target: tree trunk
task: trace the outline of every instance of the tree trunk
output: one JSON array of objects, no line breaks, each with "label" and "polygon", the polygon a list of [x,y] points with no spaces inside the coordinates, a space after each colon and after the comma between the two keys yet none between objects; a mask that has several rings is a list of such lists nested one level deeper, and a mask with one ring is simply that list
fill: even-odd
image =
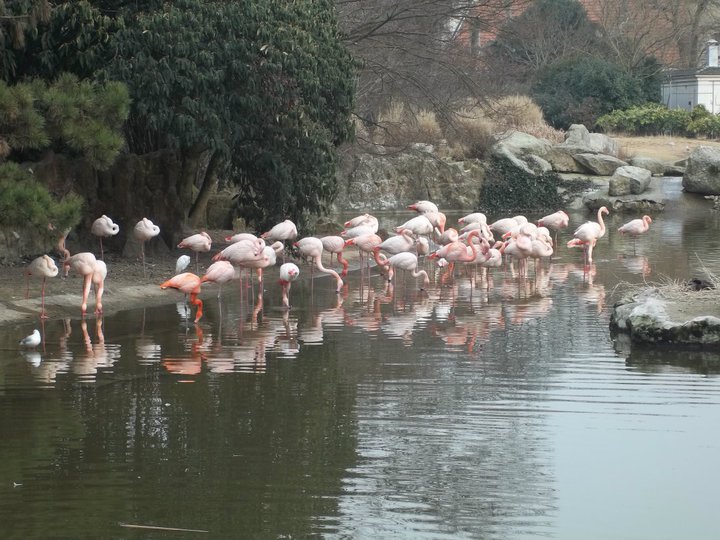
[{"label": "tree trunk", "polygon": [[214,152],[211,157],[207,167],[205,173],[199,192],[192,206],[188,215],[188,219],[191,227],[195,229],[205,224],[207,206],[211,196],[216,193],[217,187],[219,182],[218,173],[222,160],[218,153]]}]

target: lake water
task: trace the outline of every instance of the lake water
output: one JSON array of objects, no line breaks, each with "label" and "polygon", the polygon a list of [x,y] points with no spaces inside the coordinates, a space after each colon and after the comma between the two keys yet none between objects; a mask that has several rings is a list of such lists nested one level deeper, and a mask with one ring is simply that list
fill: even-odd
[{"label": "lake water", "polygon": [[[237,286],[224,286],[222,299],[205,295],[205,315],[197,326],[188,321],[180,293],[167,292],[178,304],[126,311],[100,319],[48,320],[43,326],[44,344],[35,352],[18,352],[16,341],[31,332],[33,325],[6,326],[0,338],[0,528],[2,538],[401,538],[718,539],[717,496],[720,489],[720,431],[720,362],[716,353],[631,350],[609,333],[608,322],[617,284],[705,277],[707,271],[720,274],[720,217],[705,199],[681,195],[679,180],[667,181],[670,203],[635,246],[613,231],[633,216],[609,215],[609,233],[597,246],[594,266],[584,272],[581,252],[563,247],[571,233],[562,233],[558,255],[525,280],[497,268],[486,282],[458,269],[454,280],[418,291],[412,278],[400,275],[390,288],[378,274],[350,273],[344,293],[335,295],[330,277],[293,284],[290,312],[280,309],[280,293],[273,272],[259,301],[257,286],[239,295]],[[571,215],[571,229],[592,215],[582,212]],[[383,216],[387,225],[401,221],[397,216]]]}]

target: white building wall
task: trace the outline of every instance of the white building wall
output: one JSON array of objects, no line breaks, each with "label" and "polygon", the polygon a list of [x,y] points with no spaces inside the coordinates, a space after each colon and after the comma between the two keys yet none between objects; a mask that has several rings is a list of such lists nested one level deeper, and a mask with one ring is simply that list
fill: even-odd
[{"label": "white building wall", "polygon": [[720,81],[712,80],[704,80],[700,79],[698,83],[698,94],[697,98],[698,104],[702,104],[710,113],[717,114],[720,110]]}]

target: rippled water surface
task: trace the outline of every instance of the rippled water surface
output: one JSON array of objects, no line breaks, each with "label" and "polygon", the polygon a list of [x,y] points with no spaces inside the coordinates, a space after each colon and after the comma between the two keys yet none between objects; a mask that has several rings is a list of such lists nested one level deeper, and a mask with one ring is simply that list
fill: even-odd
[{"label": "rippled water surface", "polygon": [[[33,329],[27,325],[4,328],[0,342],[0,527],[3,538],[299,538],[303,537],[408,538],[717,539],[717,512],[720,399],[719,358],[714,352],[635,351],[609,333],[608,322],[616,284],[704,277],[706,271],[720,273],[720,219],[707,201],[682,196],[678,181],[667,181],[671,202],[636,246],[613,233],[629,216],[609,215],[609,234],[597,245],[595,265],[584,272],[580,252],[566,250],[562,233],[559,253],[526,279],[498,269],[486,281],[459,269],[454,279],[439,284],[440,269],[428,290],[420,293],[409,275],[388,286],[378,274],[350,273],[344,293],[336,295],[329,277],[293,284],[290,312],[282,310],[275,274],[270,273],[264,292],[225,285],[221,301],[212,292],[205,294],[205,315],[197,326],[187,320],[181,294],[167,293],[177,305],[131,310],[100,319],[49,320],[43,325],[44,344],[35,352],[19,352],[15,342]],[[592,217],[582,212],[571,216],[573,226]],[[384,216],[387,227],[399,221],[398,216]],[[105,304],[112,303],[111,273]],[[191,529],[171,532],[147,527]]]}]

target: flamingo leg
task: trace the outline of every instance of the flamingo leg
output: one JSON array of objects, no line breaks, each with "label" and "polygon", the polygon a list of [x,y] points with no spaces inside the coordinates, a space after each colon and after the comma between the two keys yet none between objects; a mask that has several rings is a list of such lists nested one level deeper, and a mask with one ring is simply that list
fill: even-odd
[{"label": "flamingo leg", "polygon": [[102,240],[102,236],[100,236],[99,239],[101,255],[101,259],[105,260],[104,259],[103,244]]},{"label": "flamingo leg", "polygon": [[144,242],[142,242],[141,245],[141,253],[143,268],[144,278],[147,278],[145,261],[144,246]]},{"label": "flamingo leg", "polygon": [[40,315],[41,319],[44,319],[49,318],[48,317],[45,310],[45,285],[46,279],[47,278],[43,277],[41,289],[41,310]]},{"label": "flamingo leg", "polygon": [[87,302],[92,282],[92,273],[91,273],[84,276],[83,290],[83,294],[81,306],[81,312],[84,318],[87,308]]}]

